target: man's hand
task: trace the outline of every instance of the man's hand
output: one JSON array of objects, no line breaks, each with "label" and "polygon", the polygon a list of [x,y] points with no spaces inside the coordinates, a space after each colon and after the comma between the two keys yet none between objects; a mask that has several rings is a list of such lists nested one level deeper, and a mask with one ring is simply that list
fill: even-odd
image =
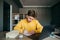
[{"label": "man's hand", "polygon": [[32,31],[28,32],[26,29],[23,34],[27,36],[30,36],[34,34],[36,32]]},{"label": "man's hand", "polygon": [[31,35],[36,33],[33,31],[32,31],[28,33],[31,34]]}]

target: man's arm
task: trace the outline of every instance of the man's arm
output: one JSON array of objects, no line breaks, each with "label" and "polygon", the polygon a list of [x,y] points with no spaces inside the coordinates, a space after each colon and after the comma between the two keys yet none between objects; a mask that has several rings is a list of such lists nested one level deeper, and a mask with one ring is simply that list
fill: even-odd
[{"label": "man's arm", "polygon": [[18,33],[23,33],[24,27],[22,27],[22,19],[14,28],[14,30],[18,30],[20,32]]}]

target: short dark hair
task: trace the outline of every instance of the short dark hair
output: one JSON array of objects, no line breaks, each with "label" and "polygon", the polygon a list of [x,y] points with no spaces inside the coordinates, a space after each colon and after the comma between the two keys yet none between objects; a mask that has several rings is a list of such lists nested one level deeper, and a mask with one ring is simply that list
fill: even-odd
[{"label": "short dark hair", "polygon": [[36,14],[35,10],[28,10],[28,14],[27,15],[29,16],[36,17]]}]

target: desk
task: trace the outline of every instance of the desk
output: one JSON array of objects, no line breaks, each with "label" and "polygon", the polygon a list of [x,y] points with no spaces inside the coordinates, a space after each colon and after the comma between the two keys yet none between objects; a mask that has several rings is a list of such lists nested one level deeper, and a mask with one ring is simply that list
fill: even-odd
[{"label": "desk", "polygon": [[60,36],[54,35],[57,37],[53,38],[49,37],[42,39],[45,40],[60,40]]},{"label": "desk", "polygon": [[[21,40],[18,38],[0,38],[0,40]],[[22,40],[32,40],[32,39],[25,36]]]},{"label": "desk", "polygon": [[[9,38],[5,38],[5,34],[4,36],[5,32],[0,32],[0,40],[19,40],[19,38],[13,38],[15,39],[11,38],[13,39]],[[60,39],[56,38],[47,37],[43,39],[41,40],[60,40]],[[33,40],[30,38],[25,36],[23,39],[24,40]]]},{"label": "desk", "polygon": [[[0,40],[21,40],[19,39],[12,39],[14,38],[10,39],[12,38],[7,39],[9,38],[5,39],[7,38],[0,38]],[[26,38],[21,39],[24,40],[31,40],[33,39]]]},{"label": "desk", "polygon": [[[21,40],[18,38],[6,38],[6,35],[4,35],[8,32],[0,32],[0,40]],[[23,40],[32,40],[32,39],[26,36],[24,36]]]}]

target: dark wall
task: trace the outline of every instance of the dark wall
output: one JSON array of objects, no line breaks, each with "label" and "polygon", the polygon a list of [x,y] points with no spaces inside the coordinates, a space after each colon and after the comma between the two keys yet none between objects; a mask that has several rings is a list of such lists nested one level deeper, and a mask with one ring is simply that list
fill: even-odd
[{"label": "dark wall", "polygon": [[0,31],[3,31],[3,0],[0,0]]},{"label": "dark wall", "polygon": [[60,2],[58,3],[52,7],[52,13],[51,16],[52,14],[52,19],[51,24],[54,25],[60,25]]},{"label": "dark wall", "polygon": [[17,5],[13,2],[12,5],[12,12],[15,13],[19,13],[19,9]]},{"label": "dark wall", "polygon": [[12,5],[12,12],[14,13],[18,13],[19,12],[19,8],[16,4],[16,2],[15,4],[13,0],[3,0],[6,2],[11,5]]},{"label": "dark wall", "polygon": [[[3,3],[5,4],[3,4],[3,31],[9,31],[10,30],[10,5],[4,1]],[[6,24],[6,23],[8,23]],[[8,24],[8,25],[7,25]]]}]

